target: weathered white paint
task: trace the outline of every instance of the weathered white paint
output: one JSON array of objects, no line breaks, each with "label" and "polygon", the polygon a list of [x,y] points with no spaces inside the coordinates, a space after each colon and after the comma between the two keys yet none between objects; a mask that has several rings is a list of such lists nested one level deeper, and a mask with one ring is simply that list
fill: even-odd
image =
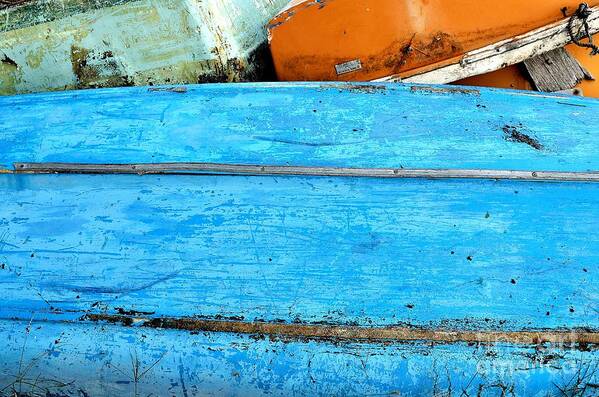
[{"label": "weathered white paint", "polygon": [[[75,0],[85,12],[57,10],[48,11],[52,15],[40,16],[25,15],[10,9],[0,11],[0,59],[7,58],[12,62],[0,62],[0,94],[6,94],[103,86],[138,85],[174,83],[194,83],[200,81],[240,81],[255,73],[254,66],[249,61],[252,52],[266,40],[265,23],[288,2],[284,0],[144,0],[127,2],[115,1],[116,5],[97,9],[85,5],[83,0]],[[42,0],[38,0],[37,4],[45,11]],[[39,19],[47,22],[35,23]]]},{"label": "weathered white paint", "polygon": [[[461,58],[453,63],[436,69],[414,74],[389,76],[375,80],[381,82],[403,81],[412,83],[443,84],[457,81],[465,78],[498,70],[524,61],[533,57],[564,46],[571,43],[568,27],[569,17],[559,22],[551,24],[516,37],[501,41],[479,49],[468,52]],[[591,34],[599,33],[599,7],[591,8],[592,14],[588,20]]]}]

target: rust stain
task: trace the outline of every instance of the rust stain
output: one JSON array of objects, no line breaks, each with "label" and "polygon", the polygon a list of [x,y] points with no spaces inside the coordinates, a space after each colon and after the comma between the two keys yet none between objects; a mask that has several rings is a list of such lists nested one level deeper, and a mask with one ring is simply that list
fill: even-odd
[{"label": "rust stain", "polygon": [[[416,39],[416,34],[411,38],[409,42],[403,44],[399,52],[396,52],[397,47],[393,46],[386,50],[386,54],[383,66],[391,69],[393,74],[427,65],[433,62],[437,62],[458,56],[464,53],[463,47],[459,41],[453,39],[451,35],[443,32],[439,32],[423,40]],[[373,67],[381,67],[373,59]]]},{"label": "rust stain", "polygon": [[199,332],[232,333],[265,336],[277,338],[304,339],[363,342],[406,341],[426,341],[442,343],[505,343],[531,345],[551,344],[570,348],[583,346],[587,348],[591,345],[599,345],[599,332],[583,329],[526,331],[502,332],[498,331],[480,331],[434,330],[405,326],[373,327],[364,327],[349,325],[303,324],[291,324],[279,322],[247,322],[235,320],[220,320],[201,318],[135,318],[130,316],[101,314],[87,314],[82,320],[97,322],[106,322],[128,326],[136,324],[142,327],[162,329],[170,329]]},{"label": "rust stain", "polygon": [[95,52],[72,44],[70,57],[73,72],[77,79],[77,88],[92,88],[129,86],[133,85],[132,79],[123,71],[121,66],[112,51]]},{"label": "rust stain", "polygon": [[480,91],[477,89],[469,89],[458,87],[444,87],[422,86],[411,86],[411,92],[439,93],[444,94],[460,94],[480,96]]},{"label": "rust stain", "polygon": [[91,81],[98,79],[99,75],[96,70],[88,66],[88,58],[90,53],[89,50],[76,46],[71,46],[71,59],[72,69],[80,84],[85,84]]},{"label": "rust stain", "polygon": [[[413,70],[433,64],[437,64],[445,59],[453,59],[464,53],[463,47],[448,34],[440,32],[421,39],[414,35],[407,40],[396,40],[375,54],[365,57],[349,51],[345,57],[329,57],[324,54],[320,57],[292,56],[287,60],[282,61],[283,70],[288,74],[295,76],[294,80],[335,80],[368,81],[387,75],[392,75]],[[348,61],[348,59],[359,59],[362,65],[361,69],[342,75],[336,75],[334,66]],[[283,75],[281,80],[292,80]]]}]

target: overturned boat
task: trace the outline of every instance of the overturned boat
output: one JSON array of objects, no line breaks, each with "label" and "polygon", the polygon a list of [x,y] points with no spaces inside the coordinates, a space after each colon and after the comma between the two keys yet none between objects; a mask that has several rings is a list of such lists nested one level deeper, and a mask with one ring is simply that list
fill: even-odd
[{"label": "overturned boat", "polygon": [[541,0],[524,2],[516,0],[496,2],[474,0],[448,1],[410,0],[328,0],[324,1],[294,0],[269,23],[269,38],[277,75],[280,80],[399,81],[433,84],[457,83],[555,92],[575,89],[587,96],[599,97],[599,84],[593,80],[599,72],[599,48],[592,38],[599,30],[599,3],[582,4],[578,1]]},{"label": "overturned boat", "polygon": [[1,0],[0,5],[0,94],[9,94],[83,88],[209,82],[259,80],[272,77],[272,66],[266,42],[265,24],[285,4],[285,0],[210,0],[206,1],[164,0],[102,0],[96,1],[74,0],[56,1],[34,0]]},{"label": "overturned boat", "polygon": [[5,343],[0,355],[0,384],[8,395],[112,396],[133,395],[455,395],[579,395],[597,390],[599,265],[599,145],[596,138],[599,101],[576,97],[460,87],[387,84],[311,83],[307,84],[256,84],[106,89],[0,98],[0,183],[0,280],[3,296],[0,308],[0,334]]}]

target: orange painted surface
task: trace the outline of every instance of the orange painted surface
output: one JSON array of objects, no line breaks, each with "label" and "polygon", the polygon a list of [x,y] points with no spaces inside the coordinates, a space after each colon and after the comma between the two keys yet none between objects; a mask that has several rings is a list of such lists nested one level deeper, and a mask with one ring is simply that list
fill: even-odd
[{"label": "orange painted surface", "polygon": [[[581,0],[503,0],[497,1],[469,0],[295,0],[269,24],[270,43],[278,79],[286,81],[319,80],[366,81],[433,65],[460,56],[464,53],[563,19],[562,8],[567,6],[569,15],[578,8]],[[524,89],[531,88],[525,76],[515,66],[505,70],[465,80],[469,84],[510,87]],[[568,48],[589,70],[599,77],[599,57],[590,58],[588,49]],[[335,66],[356,60],[360,61],[361,69],[355,71],[355,63],[345,67],[346,73],[338,74]],[[599,96],[599,90],[594,83],[582,83],[586,95],[592,92]],[[599,1],[593,1],[590,6],[598,5]],[[411,45],[412,51],[406,51]]]},{"label": "orange painted surface", "polygon": [[488,87],[507,88],[521,90],[533,90],[534,88],[520,65],[515,65],[494,72],[488,73],[478,76],[471,77],[463,80],[458,81],[452,84],[462,85]]}]

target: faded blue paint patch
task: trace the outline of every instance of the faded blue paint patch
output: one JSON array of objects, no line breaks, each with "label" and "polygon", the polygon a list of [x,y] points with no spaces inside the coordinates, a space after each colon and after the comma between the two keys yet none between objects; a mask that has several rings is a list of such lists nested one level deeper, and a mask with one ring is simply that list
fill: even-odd
[{"label": "faded blue paint patch", "polygon": [[21,270],[18,278],[0,271],[7,297],[0,309],[1,317],[24,316],[21,301],[29,299],[29,285],[39,290],[47,301],[59,308],[64,301],[82,313],[92,309],[90,302],[109,302],[108,306],[152,312],[159,316],[240,316],[247,320],[325,321],[345,324],[384,325],[403,323],[426,326],[446,324],[476,329],[507,329],[597,327],[598,241],[595,235],[599,204],[599,184],[569,183],[542,183],[472,180],[392,180],[337,178],[177,176],[0,175],[0,183],[22,178],[26,190],[4,190],[4,212],[25,214],[47,225],[61,225],[65,215],[60,211],[47,211],[53,202],[78,203],[67,212],[80,228],[60,233],[36,233],[36,223],[12,223],[2,226],[0,261]]},{"label": "faded blue paint patch", "polygon": [[[149,93],[147,88],[130,88],[6,97],[0,98],[0,106],[5,109],[19,108],[19,118],[12,117],[10,111],[0,114],[3,138],[0,142],[1,163],[8,168],[14,161],[105,162],[168,162],[179,161],[372,167],[524,169],[579,171],[599,169],[599,158],[592,131],[599,116],[599,100],[486,89],[480,89],[480,97],[454,93],[421,95],[411,90],[411,86],[388,84],[373,93],[364,93],[342,84],[253,84],[189,86],[185,94]],[[506,126],[539,141],[544,149],[538,150],[525,143],[515,141],[506,134]],[[168,106],[170,110],[162,122],[157,117]]]}]

